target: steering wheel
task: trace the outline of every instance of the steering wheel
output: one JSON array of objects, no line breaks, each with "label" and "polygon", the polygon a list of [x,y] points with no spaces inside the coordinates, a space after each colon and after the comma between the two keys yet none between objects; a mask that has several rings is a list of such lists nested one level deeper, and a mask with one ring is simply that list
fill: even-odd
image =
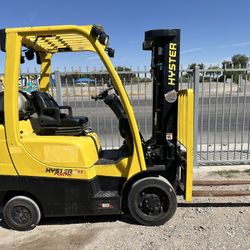
[{"label": "steering wheel", "polygon": [[112,87],[110,87],[106,89],[97,95],[96,96],[92,96],[90,97],[96,101],[99,100],[103,100],[108,96],[108,92],[114,88]]},{"label": "steering wheel", "polygon": [[[105,103],[109,106],[117,117],[119,120],[123,115],[124,111],[122,107],[121,109],[118,104],[120,103],[121,107],[123,106],[122,105],[120,102],[121,101],[117,102],[118,98],[116,95],[112,95],[109,96],[109,93],[108,92],[113,89],[115,89],[112,87],[110,87],[106,89],[102,91],[102,92],[95,96],[92,96],[90,97],[96,101],[99,100],[104,100],[105,98]],[[140,131],[139,132],[141,141],[144,148],[145,148],[146,143]],[[116,105],[112,105],[113,101],[115,101],[116,99]],[[107,99],[106,98],[108,95],[110,98]],[[114,98],[115,97],[117,98]]]}]

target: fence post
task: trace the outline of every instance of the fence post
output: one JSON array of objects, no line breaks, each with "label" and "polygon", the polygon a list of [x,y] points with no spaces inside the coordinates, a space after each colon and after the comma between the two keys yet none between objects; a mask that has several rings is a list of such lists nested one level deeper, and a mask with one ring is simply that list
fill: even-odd
[{"label": "fence post", "polygon": [[59,105],[60,105],[64,104],[62,102],[62,91],[61,80],[60,73],[59,71],[55,71],[55,76],[56,92],[56,100]]},{"label": "fence post", "polygon": [[[194,133],[193,131],[194,139],[194,146],[193,150],[194,156],[194,167],[198,166],[197,165],[197,153],[198,135],[198,118],[199,92],[199,82],[200,70],[199,66],[195,66],[195,68],[193,72],[193,80],[194,100]],[[202,146],[201,144],[200,147]]]}]

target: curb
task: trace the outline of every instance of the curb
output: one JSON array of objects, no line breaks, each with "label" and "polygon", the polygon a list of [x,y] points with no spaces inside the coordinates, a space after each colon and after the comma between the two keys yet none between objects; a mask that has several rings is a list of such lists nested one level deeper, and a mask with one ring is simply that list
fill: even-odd
[{"label": "curb", "polygon": [[194,168],[193,171],[195,173],[205,173],[217,171],[225,171],[229,170],[227,171],[236,170],[243,171],[249,169],[250,169],[250,165],[227,165],[223,166],[201,166],[197,168]]}]

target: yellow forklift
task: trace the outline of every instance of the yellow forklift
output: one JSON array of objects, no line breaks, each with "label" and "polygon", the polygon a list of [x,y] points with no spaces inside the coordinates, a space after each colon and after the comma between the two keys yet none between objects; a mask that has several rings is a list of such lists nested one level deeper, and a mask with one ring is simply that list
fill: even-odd
[{"label": "yellow forklift", "polygon": [[[146,142],[139,131],[134,113],[125,89],[109,57],[114,57],[114,50],[109,47],[109,37],[101,26],[97,25],[87,26],[55,26],[16,28],[7,28],[0,31],[0,39],[1,51],[5,52],[6,60],[4,76],[4,91],[0,92],[0,205],[3,209],[3,219],[8,226],[15,230],[29,230],[34,228],[43,217],[125,214],[129,212],[138,223],[150,226],[163,224],[173,216],[177,207],[177,195],[183,195],[187,202],[192,200],[193,137],[193,90],[178,91],[180,36],[180,29],[151,30],[145,33],[143,49],[152,51],[153,102],[152,137]],[[115,114],[119,122],[119,131],[125,142],[119,149],[106,150],[102,149],[97,134],[87,126],[88,117],[73,116],[71,106],[60,106],[49,93],[49,84],[51,76],[51,60],[55,53],[81,52],[90,51],[97,53],[108,71],[112,80],[112,85],[93,98],[97,100],[103,100]],[[39,90],[29,93],[18,89],[20,65],[26,57],[29,61],[35,58],[40,67],[40,77]]]}]

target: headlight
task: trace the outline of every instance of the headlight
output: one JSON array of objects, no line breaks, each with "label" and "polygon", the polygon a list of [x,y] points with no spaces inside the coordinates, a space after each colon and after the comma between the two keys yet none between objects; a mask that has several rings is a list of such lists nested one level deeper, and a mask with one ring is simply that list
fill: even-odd
[{"label": "headlight", "polygon": [[101,44],[105,46],[108,46],[109,41],[109,37],[106,33],[102,32],[104,33],[101,33],[98,39]]},{"label": "headlight", "polygon": [[25,52],[26,58],[29,60],[33,60],[34,58],[34,51],[31,47],[29,50]]}]

